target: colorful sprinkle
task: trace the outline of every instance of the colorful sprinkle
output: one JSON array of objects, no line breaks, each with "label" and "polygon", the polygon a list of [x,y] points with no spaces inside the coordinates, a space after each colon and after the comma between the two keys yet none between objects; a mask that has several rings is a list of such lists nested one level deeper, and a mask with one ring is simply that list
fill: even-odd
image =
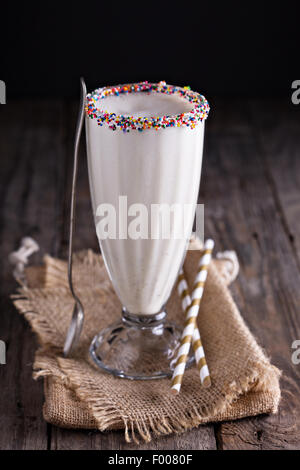
[{"label": "colorful sprinkle", "polygon": [[[165,84],[164,80],[158,83],[149,83],[146,81],[138,83],[129,84],[100,88],[87,95],[86,112],[91,119],[96,119],[99,126],[101,126],[105,123],[114,131],[120,128],[124,132],[129,132],[132,130],[137,130],[141,132],[147,129],[153,128],[157,130],[169,127],[178,127],[183,126],[193,128],[200,122],[207,118],[210,108],[208,103],[205,97],[196,92],[191,91],[190,87],[187,86],[183,88]],[[141,117],[135,118],[131,116],[118,115],[98,109],[96,105],[99,100],[104,99],[108,96],[118,96],[121,94],[132,93],[135,92],[153,92],[171,95],[176,95],[185,99],[194,106],[191,111],[174,116],[168,115],[160,117]]]}]

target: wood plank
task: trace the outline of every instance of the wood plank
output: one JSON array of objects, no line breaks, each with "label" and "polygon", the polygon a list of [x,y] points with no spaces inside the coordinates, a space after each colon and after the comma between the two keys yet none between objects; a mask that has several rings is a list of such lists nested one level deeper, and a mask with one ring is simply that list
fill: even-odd
[{"label": "wood plank", "polygon": [[[291,363],[291,344],[294,339],[300,339],[300,328],[298,315],[299,295],[299,201],[298,114],[281,103],[275,103],[266,108],[260,103],[247,107],[231,101],[229,110],[228,102],[217,101],[214,106],[215,112],[207,126],[201,198],[206,204],[206,234],[214,237],[217,243],[216,250],[236,248],[241,264],[241,273],[231,290],[246,321],[275,364],[285,372],[282,381],[283,396],[279,415],[258,417],[215,425],[207,425],[178,436],[169,436],[140,446],[126,444],[121,432],[100,433],[96,432],[64,430],[49,426],[43,421],[41,412],[43,400],[42,383],[32,382],[31,367],[36,345],[28,326],[13,309],[7,295],[15,289],[6,255],[18,246],[20,238],[26,234],[35,237],[45,251],[55,254],[66,254],[68,227],[68,210],[72,161],[72,143],[77,106],[70,106],[65,113],[62,105],[56,102],[42,103],[9,104],[0,108],[0,146],[2,183],[0,187],[1,215],[0,238],[3,263],[0,268],[1,315],[0,320],[0,337],[8,343],[7,366],[0,366],[0,380],[2,392],[0,407],[1,426],[7,432],[0,434],[0,448],[30,449],[47,448],[48,437],[52,448],[113,449],[133,448],[174,449],[215,448],[214,427],[218,448],[227,449],[299,449],[300,411],[299,376],[300,368]],[[98,250],[91,213],[84,146],[81,146],[77,223],[75,243],[76,249],[91,247]],[[280,108],[279,116],[274,114]]]},{"label": "wood plank", "polygon": [[95,431],[89,431],[67,430],[53,427],[52,432],[51,449],[60,450],[72,450],[79,449],[84,450],[88,449],[99,450],[187,450],[215,450],[216,448],[213,425],[206,425],[179,435],[172,435],[153,439],[150,443],[140,442],[140,444],[132,443],[126,443],[123,431],[114,431],[102,433]]},{"label": "wood plank", "polygon": [[213,425],[205,425],[178,435],[173,434],[169,436],[163,437],[155,438],[149,443],[145,443],[141,442],[138,446],[134,443],[129,444],[125,443],[123,434],[114,432],[112,432],[102,435],[99,433],[95,434],[94,441],[95,448],[115,450],[113,449],[127,450],[133,449],[146,450],[216,450],[216,443]]},{"label": "wood plank", "polygon": [[[32,378],[32,365],[36,343],[28,325],[13,308],[8,296],[16,290],[16,284],[11,275],[11,268],[8,262],[8,253],[16,249],[22,237],[26,235],[33,236],[41,246],[41,254],[47,251],[57,252],[59,244],[59,227],[61,223],[61,213],[60,202],[63,189],[64,159],[63,149],[62,120],[63,108],[59,102],[28,102],[21,103],[10,103],[1,107],[0,120],[1,135],[0,146],[2,178],[1,193],[1,227],[0,231],[1,251],[1,309],[0,326],[1,338],[7,342],[7,364],[0,368],[1,393],[0,412],[2,428],[5,432],[0,433],[0,449],[47,449],[47,425],[42,417],[42,409],[43,399],[42,382],[35,382]],[[35,256],[36,261],[40,258]]]},{"label": "wood plank", "polygon": [[[278,415],[247,419],[232,423],[219,424],[216,429],[219,448],[228,449],[252,448],[267,449],[288,449],[299,448],[300,422],[300,368],[291,363],[291,345],[293,340],[300,338],[300,323],[298,308],[300,299],[299,284],[299,270],[289,238],[283,223],[283,216],[274,197],[274,192],[267,174],[264,162],[264,150],[255,137],[255,130],[249,106],[231,103],[231,108],[239,108],[241,112],[231,113],[226,102],[219,102],[216,107],[215,116],[211,121],[206,141],[206,162],[210,160],[209,164],[204,164],[203,183],[203,191],[206,207],[206,232],[217,240],[217,249],[236,249],[241,267],[240,274],[232,289],[234,296],[249,327],[272,360],[284,373],[281,383],[283,397]],[[275,148],[273,158],[280,163],[280,157]]]},{"label": "wood plank", "polygon": [[263,153],[266,174],[273,192],[274,197],[282,217],[282,223],[291,243],[300,267],[300,173],[299,168],[300,152],[299,148],[300,138],[300,106],[294,106],[290,100],[285,101],[269,102],[265,104],[260,101],[255,101],[251,103],[251,108],[253,123],[258,141]]}]

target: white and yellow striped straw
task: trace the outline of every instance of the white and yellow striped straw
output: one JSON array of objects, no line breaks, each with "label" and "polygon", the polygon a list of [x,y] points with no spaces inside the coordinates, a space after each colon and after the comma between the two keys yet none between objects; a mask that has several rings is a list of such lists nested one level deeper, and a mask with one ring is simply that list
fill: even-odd
[{"label": "white and yellow striped straw", "polygon": [[208,267],[210,263],[214,244],[213,240],[209,239],[204,244],[204,251],[199,263],[199,266],[194,285],[191,298],[190,305],[187,309],[186,318],[183,331],[182,333],[180,345],[177,357],[176,364],[172,378],[171,392],[175,394],[179,393],[191,344],[193,339],[199,308],[203,293],[205,283],[207,276]]},{"label": "white and yellow striped straw", "polygon": [[[196,362],[199,372],[201,384],[206,388],[210,387],[211,381],[209,370],[206,361],[204,349],[202,344],[199,330],[196,324],[195,324],[193,336],[192,341],[192,346],[194,351]],[[191,300],[190,296],[187,282],[183,270],[181,270],[178,279],[178,285],[177,289],[182,302],[182,310],[186,313],[191,304]]]}]

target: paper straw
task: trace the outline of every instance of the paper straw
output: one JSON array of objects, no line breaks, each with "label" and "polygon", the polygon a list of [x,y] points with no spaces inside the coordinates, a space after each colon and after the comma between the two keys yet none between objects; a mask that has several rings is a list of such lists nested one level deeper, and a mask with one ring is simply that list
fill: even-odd
[{"label": "paper straw", "polygon": [[[202,385],[206,388],[210,387],[211,383],[210,375],[208,367],[206,361],[204,349],[202,344],[199,330],[196,324],[195,324],[193,336],[192,341],[192,346],[194,351],[197,367],[199,371],[200,379]],[[189,307],[190,307],[191,301],[188,286],[183,270],[181,270],[178,279],[178,284],[177,289],[182,302],[182,309],[186,314]]]},{"label": "paper straw", "polygon": [[192,293],[190,306],[187,310],[186,319],[183,330],[175,368],[173,373],[171,391],[175,394],[179,393],[191,344],[193,338],[197,317],[207,275],[207,271],[211,260],[211,256],[214,245],[213,240],[209,239],[204,244],[204,251],[199,263],[199,266],[194,285]]}]

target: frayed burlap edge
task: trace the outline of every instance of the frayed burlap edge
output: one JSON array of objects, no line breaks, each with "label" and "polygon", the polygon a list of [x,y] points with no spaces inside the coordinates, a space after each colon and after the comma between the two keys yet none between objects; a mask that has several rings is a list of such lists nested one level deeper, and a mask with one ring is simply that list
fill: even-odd
[{"label": "frayed burlap edge", "polygon": [[[152,435],[157,436],[167,435],[173,433],[181,433],[201,424],[239,418],[245,416],[244,414],[239,415],[236,406],[231,410],[232,405],[245,395],[252,392],[256,401],[263,397],[267,398],[251,411],[247,406],[247,416],[268,413],[277,414],[280,397],[279,379],[280,371],[271,365],[268,372],[258,364],[252,364],[252,369],[245,370],[245,376],[237,383],[228,385],[224,392],[224,398],[213,402],[208,406],[199,408],[195,407],[187,412],[177,410],[177,414],[157,419],[152,418],[141,421],[129,420],[119,414],[117,409],[112,409],[110,404],[106,402],[106,397],[103,397],[103,401],[99,403],[99,395],[96,400],[91,394],[91,386],[74,381],[73,370],[69,371],[73,379],[71,384],[68,375],[64,377],[55,375],[52,370],[52,377],[61,380],[68,389],[74,392],[79,402],[86,403],[91,415],[95,421],[97,429],[101,431],[125,428],[125,441],[139,443],[139,437],[149,443]],[[37,358],[34,367],[40,370],[34,376],[49,376],[49,369],[42,370],[43,362]],[[261,374],[265,374],[265,380],[260,380]],[[272,394],[267,391],[271,386]],[[68,374],[68,369],[63,370]]]},{"label": "frayed burlap edge", "polygon": [[[230,383],[224,394],[224,399],[214,402],[204,408],[194,408],[186,412],[181,411],[174,415],[155,419],[151,418],[143,421],[131,420],[121,417],[116,409],[111,409],[111,405],[106,403],[106,397],[103,397],[103,402],[99,402],[99,397],[95,401],[90,394],[91,388],[85,388],[84,384],[75,383],[71,384],[67,376],[53,374],[53,370],[49,375],[49,369],[40,369],[35,374],[35,378],[42,376],[46,377],[45,386],[46,403],[56,398],[52,395],[57,392],[60,386],[64,393],[73,393],[78,405],[84,403],[85,413],[89,413],[89,417],[85,416],[80,427],[92,429],[96,428],[101,431],[125,429],[125,441],[140,444],[140,438],[149,443],[153,435],[157,437],[174,433],[182,433],[204,423],[238,419],[247,416],[269,413],[277,414],[280,397],[279,379],[280,373],[275,367],[270,366],[270,380],[259,381],[258,376],[262,373],[261,366],[254,370],[250,379],[245,374],[245,378],[233,387]],[[47,412],[47,405],[44,405],[44,415],[45,419],[55,425],[62,426],[61,418],[56,420],[51,408],[51,416]],[[244,398],[249,402],[248,394],[252,394],[253,401],[256,405],[249,409],[249,403],[245,406],[247,414],[237,403]],[[35,363],[36,368],[43,367],[43,362],[38,359]],[[272,392],[265,391],[264,388],[267,384],[272,386]],[[61,403],[61,393],[56,403]],[[74,427],[63,424],[63,427]],[[52,385],[55,380],[55,386]]]},{"label": "frayed burlap edge", "polygon": [[[53,398],[55,387],[64,387],[76,400],[77,406],[81,407],[83,427],[96,428],[102,431],[113,429],[125,429],[125,437],[128,442],[139,442],[139,437],[148,442],[151,440],[151,435],[159,436],[174,433],[180,433],[204,423],[238,418],[246,415],[236,410],[236,403],[247,394],[252,393],[259,402],[259,406],[254,407],[252,411],[247,406],[247,415],[254,415],[264,413],[277,413],[280,397],[279,379],[280,373],[277,368],[271,365],[268,361],[256,363],[249,362],[245,368],[245,373],[239,380],[228,384],[224,389],[224,395],[218,400],[211,402],[209,406],[195,407],[188,411],[180,411],[176,415],[161,417],[157,419],[151,418],[141,421],[129,419],[124,416],[120,416],[119,409],[113,408],[106,396],[99,400],[99,394],[95,400],[91,392],[91,382],[85,383],[81,380],[77,381],[71,366],[70,370],[57,355],[58,351],[53,348],[49,326],[33,309],[30,298],[30,290],[23,286],[20,293],[14,296],[14,303],[20,313],[24,314],[41,341],[39,331],[43,331],[43,349],[37,353],[34,365],[34,378],[45,377],[45,396]],[[60,426],[68,427],[68,424],[63,423],[53,415],[47,414],[47,406],[44,405],[44,419]],[[49,342],[45,341],[45,332],[49,337]]]}]

